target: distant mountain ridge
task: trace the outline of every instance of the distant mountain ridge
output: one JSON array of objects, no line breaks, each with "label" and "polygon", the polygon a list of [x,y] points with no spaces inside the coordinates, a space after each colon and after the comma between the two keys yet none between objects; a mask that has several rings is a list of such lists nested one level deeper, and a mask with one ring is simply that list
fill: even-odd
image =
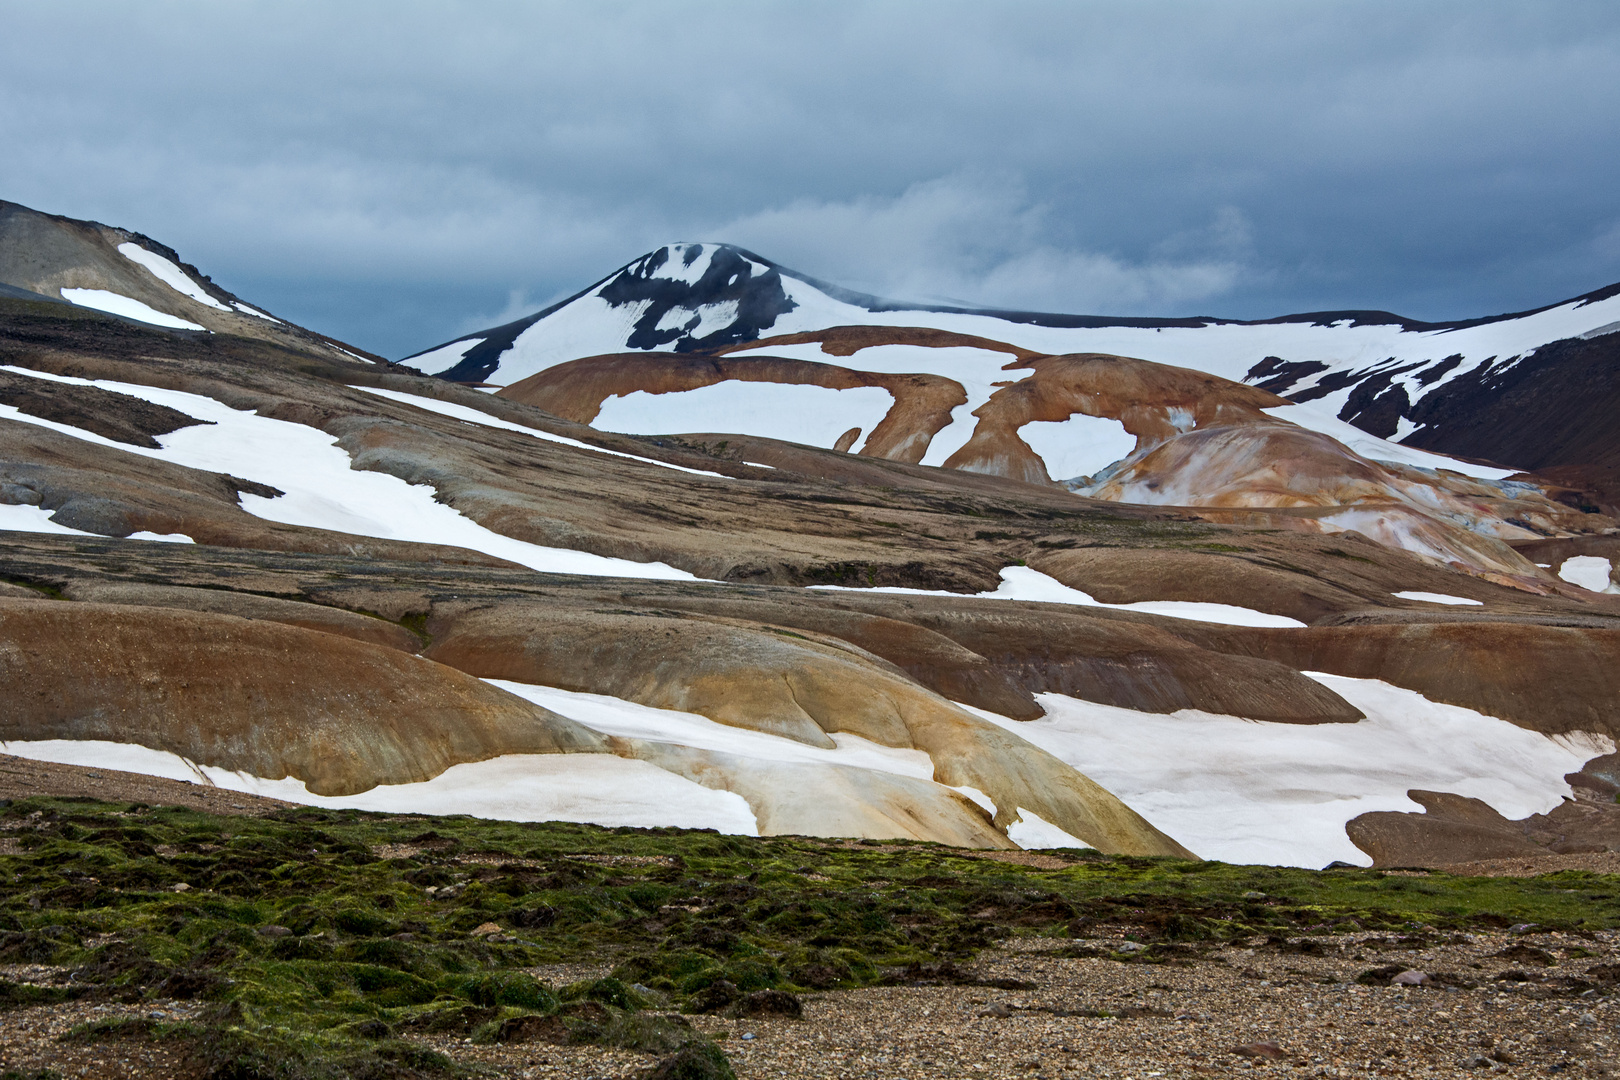
[{"label": "distant mountain ridge", "polygon": [[1378,310],[1318,311],[1249,321],[1215,318],[1122,318],[911,304],[856,292],[804,275],[740,247],[724,244],[672,244],[643,255],[563,301],[517,321],[467,335],[406,358],[404,362],[449,381],[509,384],[579,357],[619,352],[709,353],[765,338],[847,325],[918,326],[994,338],[1043,354],[1110,353],[1182,366],[1259,386],[1298,402],[1310,402],[1373,435],[1438,452],[1488,459],[1522,469],[1576,467],[1620,474],[1620,436],[1611,418],[1620,412],[1620,283],[1528,311],[1429,323]]}]

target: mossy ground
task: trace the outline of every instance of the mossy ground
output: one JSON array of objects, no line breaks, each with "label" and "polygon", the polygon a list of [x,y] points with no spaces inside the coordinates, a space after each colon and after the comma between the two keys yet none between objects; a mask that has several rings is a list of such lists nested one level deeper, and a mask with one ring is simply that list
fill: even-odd
[{"label": "mossy ground", "polygon": [[[1524,923],[1575,930],[1620,927],[1620,879],[1574,871],[1527,879],[1400,876],[1360,870],[1308,871],[1069,852],[1046,869],[919,843],[737,838],[710,833],[383,815],[301,808],[265,817],[222,817],[185,809],[32,798],[0,810],[15,853],[0,855],[0,963],[52,965],[75,972],[63,986],[0,980],[0,1008],[71,998],[203,1000],[201,1018],[168,1026],[147,1021],[78,1032],[76,1038],[168,1038],[190,1041],[221,1078],[448,1075],[457,1067],[411,1039],[411,1034],[448,1031],[490,1040],[550,1017],[549,1036],[671,1053],[696,1038],[677,1021],[648,1011],[653,1004],[692,1005],[722,979],[740,990],[847,987],[923,977],[945,978],[990,941],[1019,934],[1096,937],[1099,923],[1151,946],[1130,956],[1151,962],[1158,950],[1261,934],[1331,933],[1336,929],[1485,928]],[[611,978],[553,988],[528,973],[542,964],[615,963]]]}]

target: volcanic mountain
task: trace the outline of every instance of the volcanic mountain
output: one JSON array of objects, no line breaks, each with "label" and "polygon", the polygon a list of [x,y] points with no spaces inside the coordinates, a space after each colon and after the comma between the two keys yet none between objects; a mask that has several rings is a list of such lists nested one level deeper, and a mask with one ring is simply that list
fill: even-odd
[{"label": "volcanic mountain", "polygon": [[[973,847],[1090,846],[1109,851],[1296,863],[1383,860],[1457,842],[1546,850],[1620,844],[1615,815],[1596,801],[1620,725],[1620,599],[1610,591],[1620,528],[1586,475],[1613,461],[1613,290],[1523,315],[1440,326],[1357,312],[1269,321],[1121,320],[908,307],[842,291],[723,244],[664,247],[531,318],[390,364],[233,297],[167,247],[138,234],[4,205],[0,222],[0,730],[8,753],[154,773],[324,805],[768,833],[917,838]],[[1481,448],[1453,444],[1500,412],[1525,432]],[[1491,829],[1467,833],[1445,799],[1480,802]],[[1568,412],[1537,441],[1525,413],[1550,401]]]},{"label": "volcanic mountain", "polygon": [[[921,327],[1005,343],[1011,360],[1034,354],[1117,354],[1183,367],[1257,386],[1353,425],[1368,434],[1416,448],[1495,461],[1523,469],[1582,468],[1620,470],[1620,441],[1612,419],[1620,409],[1613,372],[1620,359],[1620,283],[1532,311],[1448,322],[1423,322],[1376,310],[1314,312],[1248,322],[1213,318],[1125,319],[903,304],[841,289],[726,244],[678,244],[655,249],[567,300],[519,320],[460,338],[406,359],[442,379],[507,386],[581,356],[652,350],[705,354],[747,345],[791,344],[786,337],[843,326]],[[828,354],[850,356],[848,336],[844,348],[828,347]],[[971,407],[982,405],[983,388],[974,386]]]}]

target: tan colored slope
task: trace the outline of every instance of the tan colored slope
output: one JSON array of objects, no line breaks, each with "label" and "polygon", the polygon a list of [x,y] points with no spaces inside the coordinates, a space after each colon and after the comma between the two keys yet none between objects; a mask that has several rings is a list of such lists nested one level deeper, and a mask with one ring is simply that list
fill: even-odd
[{"label": "tan colored slope", "polygon": [[0,599],[0,740],[79,739],[133,743],[178,754],[195,762],[274,779],[294,775],[319,795],[346,795],[385,785],[424,781],[459,763],[518,753],[609,752],[605,740],[592,731],[450,668],[409,654],[292,626],[215,614],[102,604]]},{"label": "tan colored slope", "polygon": [[639,391],[657,395],[687,391],[728,381],[767,382],[844,389],[881,386],[895,399],[883,420],[869,433],[862,455],[913,463],[921,460],[933,435],[949,423],[951,410],[969,400],[960,385],[953,380],[930,374],[892,374],[863,372],[828,364],[763,356],[714,357],[679,354],[626,353],[584,358],[555,366],[497,391],[497,396],[529,404],[578,423],[592,423],[606,398]]},{"label": "tan colored slope", "polygon": [[938,784],[978,787],[996,803],[1000,828],[1012,822],[1020,806],[1104,851],[1146,854],[1188,854],[1182,848],[1094,783],[1051,755],[929,692],[886,663],[851,645],[840,648],[788,632],[669,617],[655,613],[578,612],[552,619],[532,608],[474,606],[436,613],[427,626],[435,640],[427,656],[476,675],[610,695],[654,707],[693,712],[719,722],[831,748],[829,733],[847,732],[886,746],[923,750],[933,759]]},{"label": "tan colored slope", "polygon": [[660,598],[660,607],[769,624],[851,644],[896,666],[911,678],[943,696],[1023,721],[1045,715],[1032,694],[1057,692],[1121,707],[1161,713],[1191,708],[1273,722],[1312,723],[1355,721],[1363,714],[1318,683],[1274,662],[1209,652],[1175,636],[1155,618],[1040,604],[944,598],[908,598],[840,593],[794,602],[775,594],[746,596],[685,595]]},{"label": "tan colored slope", "polygon": [[710,788],[735,792],[748,801],[762,835],[801,835],[882,839],[905,838],[972,848],[1017,848],[992,822],[989,814],[961,794],[933,782],[862,768],[833,765],[764,761],[719,752],[644,740],[614,739],[620,755],[637,758]]},{"label": "tan colored slope", "polygon": [[416,635],[394,622],[328,606],[216,589],[194,588],[145,584],[147,583],[73,582],[62,591],[66,599],[103,604],[162,608],[219,614],[278,623],[331,634],[408,653],[418,652],[422,643]]}]

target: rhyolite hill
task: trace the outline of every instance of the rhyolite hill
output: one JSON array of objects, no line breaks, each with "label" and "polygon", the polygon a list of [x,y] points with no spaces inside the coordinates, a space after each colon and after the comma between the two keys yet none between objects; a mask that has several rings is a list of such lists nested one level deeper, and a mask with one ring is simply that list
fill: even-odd
[{"label": "rhyolite hill", "polygon": [[1055,846],[1297,864],[1434,861],[1620,847],[1614,738],[1620,727],[1620,535],[1614,509],[1620,294],[1613,288],[1520,315],[1429,325],[1375,312],[1329,312],[1257,322],[1093,318],[914,307],[849,293],[725,245],[676,245],[646,255],[558,306],[394,363],[301,328],[221,289],[173,250],[138,234],[0,203],[0,735],[10,752],[190,779],[321,805],[781,834],[914,838],[970,847]]}]

